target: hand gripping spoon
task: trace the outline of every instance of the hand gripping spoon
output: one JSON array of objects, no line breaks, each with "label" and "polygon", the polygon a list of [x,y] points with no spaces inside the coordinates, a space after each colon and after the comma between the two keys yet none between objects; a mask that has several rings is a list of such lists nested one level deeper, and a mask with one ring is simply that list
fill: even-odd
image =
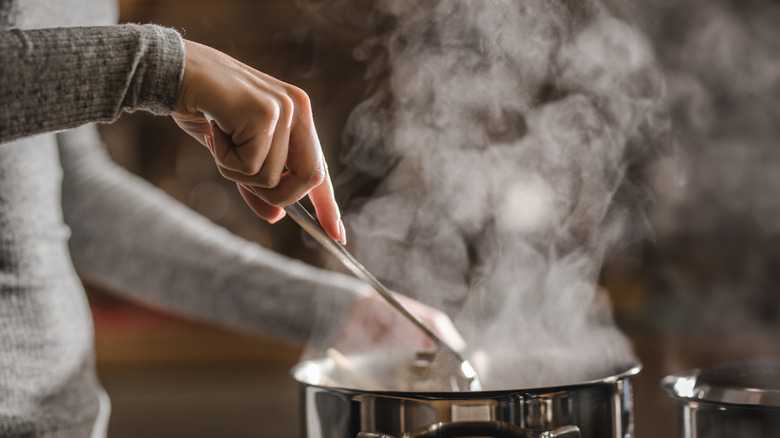
[{"label": "hand gripping spoon", "polygon": [[300,203],[296,202],[285,207],[286,213],[299,225],[329,251],[338,258],[340,262],[356,276],[370,285],[388,302],[426,334],[437,345],[436,356],[430,364],[431,371],[435,368],[440,368],[436,371],[442,374],[447,373],[451,387],[453,391],[481,391],[482,387],[475,370],[469,361],[451,347],[443,340],[424,322],[416,315],[412,313],[397,300],[393,293],[366,269],[346,248],[329,237],[320,225]]}]

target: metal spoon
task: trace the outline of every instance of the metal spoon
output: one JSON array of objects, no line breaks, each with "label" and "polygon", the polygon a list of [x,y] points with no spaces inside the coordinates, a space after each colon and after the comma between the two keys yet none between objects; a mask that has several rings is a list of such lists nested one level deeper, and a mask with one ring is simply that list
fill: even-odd
[{"label": "metal spoon", "polygon": [[355,275],[370,285],[388,302],[418,327],[429,337],[434,341],[437,347],[436,357],[431,364],[431,369],[440,367],[449,371],[449,382],[453,391],[481,391],[482,387],[475,370],[469,361],[451,347],[442,339],[424,322],[416,315],[411,312],[397,300],[393,293],[366,269],[346,248],[329,237],[320,225],[300,203],[296,202],[284,208],[288,215],[323,246],[339,259],[339,261]]}]

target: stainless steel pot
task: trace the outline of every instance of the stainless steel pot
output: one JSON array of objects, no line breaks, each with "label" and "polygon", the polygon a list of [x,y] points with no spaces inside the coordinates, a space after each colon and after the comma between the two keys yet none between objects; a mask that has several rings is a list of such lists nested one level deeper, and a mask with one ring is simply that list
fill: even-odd
[{"label": "stainless steel pot", "polygon": [[680,423],[680,437],[688,438],[780,437],[780,359],[766,359],[758,361],[726,365],[707,369],[696,369],[667,376],[662,382],[662,387],[673,397],[679,401]]},{"label": "stainless steel pot", "polygon": [[[302,388],[303,436],[311,438],[406,438],[461,437],[564,438],[629,438],[633,436],[632,393],[629,378],[641,370],[639,365],[625,367],[618,374],[587,382],[557,387],[469,392],[422,392],[393,390],[393,379],[408,377],[408,371],[399,373],[386,357],[361,356],[349,358],[354,367],[345,367],[330,358],[301,362],[291,372]],[[355,389],[360,381],[371,382],[370,386],[387,385],[390,390],[371,390]],[[354,376],[364,370],[383,370],[368,376]]]}]

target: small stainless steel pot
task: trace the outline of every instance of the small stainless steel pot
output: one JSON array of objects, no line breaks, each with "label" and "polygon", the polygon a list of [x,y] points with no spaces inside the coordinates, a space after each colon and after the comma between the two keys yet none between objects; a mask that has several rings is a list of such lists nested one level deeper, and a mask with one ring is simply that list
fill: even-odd
[{"label": "small stainless steel pot", "polygon": [[[639,372],[641,366],[635,365],[626,367],[617,374],[588,382],[556,387],[469,392],[423,392],[388,390],[364,390],[345,387],[340,384],[346,374],[354,374],[356,369],[346,370],[328,358],[299,363],[292,371],[293,376],[301,383],[303,416],[302,435],[311,438],[416,438],[431,437],[596,438],[629,438],[633,436],[632,393],[629,378]],[[352,359],[362,369],[368,365],[388,369],[387,358],[362,358]]]},{"label": "small stainless steel pot", "polygon": [[780,359],[766,359],[757,361],[726,365],[707,369],[696,369],[667,376],[662,382],[662,387],[673,397],[679,401],[680,413],[680,437],[688,438],[779,437],[780,433]]}]

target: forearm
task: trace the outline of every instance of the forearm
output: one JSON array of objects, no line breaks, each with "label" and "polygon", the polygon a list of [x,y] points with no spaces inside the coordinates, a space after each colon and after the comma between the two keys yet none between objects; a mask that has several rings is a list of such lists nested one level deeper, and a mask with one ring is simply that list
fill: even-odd
[{"label": "forearm", "polygon": [[173,30],[151,25],[123,25],[115,26],[0,31],[0,142],[38,133],[67,129],[90,122],[115,120],[124,111],[145,110],[165,115],[172,110],[176,102],[184,67],[184,52],[182,38]]},{"label": "forearm", "polygon": [[65,219],[72,229],[70,245],[75,265],[83,276],[103,286],[149,304],[245,330],[279,337],[298,342],[305,342],[315,333],[322,343],[335,336],[335,324],[323,323],[327,319],[338,322],[365,286],[353,278],[325,271],[282,257],[255,244],[244,240],[211,223],[108,161],[87,127],[72,133],[60,134],[61,154],[65,173],[63,199]]}]

